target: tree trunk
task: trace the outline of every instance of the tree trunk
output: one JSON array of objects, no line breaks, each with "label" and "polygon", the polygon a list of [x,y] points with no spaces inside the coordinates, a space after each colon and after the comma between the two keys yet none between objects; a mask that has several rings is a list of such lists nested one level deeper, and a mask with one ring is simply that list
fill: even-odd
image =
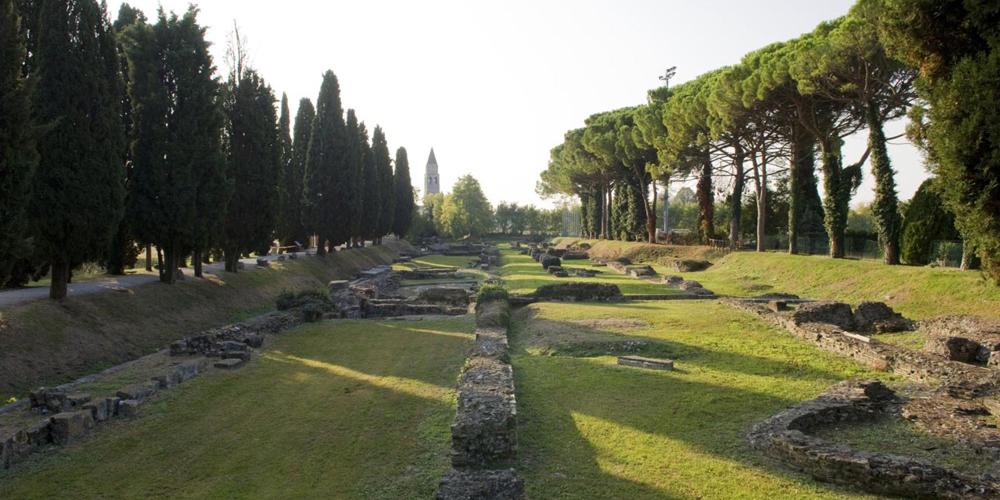
[{"label": "tree trunk", "polygon": [[163,251],[163,258],[161,276],[161,282],[168,284],[176,284],[176,273],[178,258],[178,253],[176,250],[176,245],[171,243],[166,245]]},{"label": "tree trunk", "polygon": [[152,244],[147,243],[145,247],[146,260],[145,267],[146,271],[150,273],[153,269],[152,260]]},{"label": "tree trunk", "polygon": [[884,262],[888,265],[898,265],[900,261],[900,241],[901,223],[898,211],[898,202],[895,187],[894,176],[886,146],[886,140],[876,103],[869,102],[866,108],[866,119],[869,130],[869,148],[871,152],[870,164],[875,182],[875,196],[872,206],[872,210],[878,232],[884,251]]},{"label": "tree trunk", "polygon": [[67,296],[68,283],[70,268],[69,264],[63,259],[53,259],[50,266],[50,272],[51,280],[49,298],[57,300],[62,299]]},{"label": "tree trunk", "polygon": [[157,269],[159,273],[160,279],[162,282],[164,279],[164,260],[163,249],[159,246],[157,246]]},{"label": "tree trunk", "polygon": [[225,248],[225,271],[233,273],[238,273],[239,269],[238,265],[240,261],[240,255],[239,251],[234,248]]},{"label": "tree trunk", "polygon": [[199,249],[193,252],[192,260],[194,271],[194,276],[198,278],[203,278],[202,255],[202,251]]},{"label": "tree trunk", "polygon": [[730,242],[730,246],[733,250],[738,248],[741,234],[742,200],[742,195],[744,187],[744,168],[743,163],[744,159],[741,153],[737,152],[734,162],[734,183],[733,192],[731,198],[730,231],[729,236]]},{"label": "tree trunk", "polygon": [[847,216],[849,209],[850,188],[844,176],[841,154],[841,140],[836,137],[827,137],[820,141],[824,179],[824,195],[823,199],[824,213],[824,220],[830,245],[830,258],[845,258],[845,236]]},{"label": "tree trunk", "polygon": [[317,235],[316,256],[324,256],[326,253],[326,242],[325,238],[321,235]]},{"label": "tree trunk", "polygon": [[766,177],[765,173],[762,184],[762,187],[758,189],[757,196],[757,228],[756,233],[757,241],[756,250],[759,252],[765,252],[765,233],[767,217],[766,206],[767,200]]},{"label": "tree trunk", "polygon": [[[638,178],[640,186],[639,194],[642,198],[646,220],[645,225],[649,243],[656,244],[656,217],[655,207],[649,202],[649,184],[645,182],[645,173]],[[655,180],[651,180],[654,186],[655,192]],[[655,194],[654,196],[654,204],[655,202]]]},{"label": "tree trunk", "polygon": [[967,242],[968,241],[963,240],[962,256],[961,260],[960,269],[963,271],[967,271],[971,269],[971,267],[973,256],[973,251],[971,247]]},{"label": "tree trunk", "polygon": [[805,198],[804,183],[812,180],[814,145],[814,140],[804,128],[798,125],[793,125],[791,145],[791,164],[788,178],[789,188],[788,239],[788,250],[791,255],[799,252],[798,241],[801,223],[805,208]]},{"label": "tree trunk", "polygon": [[702,169],[697,186],[697,191],[699,206],[699,230],[702,244],[708,244],[710,239],[714,237],[714,197],[712,177],[712,164],[710,158],[706,156],[702,165]]}]

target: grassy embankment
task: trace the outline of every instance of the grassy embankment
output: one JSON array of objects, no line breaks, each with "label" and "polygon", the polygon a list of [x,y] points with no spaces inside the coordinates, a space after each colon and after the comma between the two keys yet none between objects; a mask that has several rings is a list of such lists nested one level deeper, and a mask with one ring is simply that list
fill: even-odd
[{"label": "grassy embankment", "polygon": [[390,262],[402,243],[391,242],[379,247],[342,251],[322,259],[311,257],[272,263],[271,267],[204,279],[190,278],[174,286],[152,283],[122,291],[73,296],[58,302],[43,300],[0,309],[0,402],[12,395],[21,395],[41,385],[56,385],[119,363],[154,352],[172,341],[205,329],[243,319],[272,309],[274,298],[283,291],[324,288],[329,280],[351,276],[361,269]]},{"label": "grassy embankment", "polygon": [[449,468],[450,423],[454,415],[454,383],[472,339],[473,320],[469,316],[445,321],[333,321],[303,326],[276,338],[267,350],[240,371],[215,373],[181,385],[143,407],[143,417],[118,423],[79,444],[36,456],[0,476],[0,498],[106,497],[133,498],[167,497],[174,498],[431,498],[442,475]]},{"label": "grassy embankment", "polygon": [[[852,303],[868,300],[884,301],[904,315],[917,319],[949,314],[975,314],[990,317],[1000,317],[1000,287],[987,282],[978,271],[963,272],[955,269],[903,266],[887,266],[877,261],[865,260],[833,259],[823,256],[806,256],[772,252],[738,252],[714,259],[708,247],[680,247],[609,241],[593,241],[592,254],[603,256],[619,253],[635,255],[639,261],[652,262],[660,274],[678,274],[668,266],[675,257],[692,258],[700,253],[716,264],[705,272],[683,274],[686,278],[695,279],[718,294],[737,296],[749,296],[772,292],[794,293],[808,298],[837,300]],[[556,241],[565,246],[577,239],[561,238]]]},{"label": "grassy embankment", "polygon": [[[809,345],[746,314],[716,302],[686,301],[682,302],[636,302],[621,304],[535,304],[516,313],[512,334],[519,414],[520,469],[531,498],[836,498],[850,495],[765,463],[746,444],[744,434],[750,425],[795,403],[814,397],[832,384],[848,378],[887,377]],[[641,353],[675,359],[677,370],[668,372],[618,367],[615,356],[594,355],[595,346],[627,340],[638,340],[656,343]]]}]

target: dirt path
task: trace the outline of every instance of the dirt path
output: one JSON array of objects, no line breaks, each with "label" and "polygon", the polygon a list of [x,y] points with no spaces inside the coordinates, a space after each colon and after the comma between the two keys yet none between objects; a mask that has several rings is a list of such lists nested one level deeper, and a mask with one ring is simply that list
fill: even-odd
[{"label": "dirt path", "polygon": [[[109,277],[76,283],[68,284],[68,295],[73,296],[100,293],[127,288],[133,288],[145,284],[155,282],[159,279],[156,275],[135,275],[131,276]],[[0,292],[0,309],[11,306],[47,298],[49,293],[48,287],[33,287]],[[223,271],[224,267],[223,261],[205,265],[203,271],[210,274],[217,274]],[[256,258],[240,259],[245,264],[248,271],[257,269]],[[193,277],[193,268],[183,268],[186,277]],[[264,258],[269,261],[277,260],[278,255],[270,255]],[[297,255],[306,255],[301,252]]]}]

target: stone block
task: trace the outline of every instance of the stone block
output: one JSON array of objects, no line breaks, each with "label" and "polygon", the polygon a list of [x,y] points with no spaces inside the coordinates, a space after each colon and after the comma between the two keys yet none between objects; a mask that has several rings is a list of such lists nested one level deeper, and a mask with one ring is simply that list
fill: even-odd
[{"label": "stone block", "polygon": [[618,365],[648,369],[669,371],[674,369],[673,360],[652,358],[637,356],[622,356],[618,358]]},{"label": "stone block", "polygon": [[90,410],[80,410],[82,411],[65,412],[57,414],[51,417],[50,431],[53,442],[60,445],[67,445],[86,435],[94,426],[94,420]]},{"label": "stone block", "polygon": [[774,300],[768,302],[768,309],[774,312],[779,312],[788,311],[789,309],[787,302],[783,301]]},{"label": "stone block", "polygon": [[120,404],[122,399],[118,397],[109,397],[105,399],[105,400],[109,410],[109,416],[117,416]]},{"label": "stone block", "polygon": [[523,481],[519,478],[515,470],[511,469],[470,471],[453,469],[443,477],[436,496],[436,500],[459,500],[480,499],[503,500],[519,500],[525,498]]},{"label": "stone block", "polygon": [[665,276],[663,279],[663,283],[672,286],[678,286],[685,281],[683,277],[679,276],[672,275],[670,276]]},{"label": "stone block", "polygon": [[137,416],[139,411],[139,407],[141,403],[139,400],[131,399],[127,399],[119,401],[117,409],[117,415],[122,418],[132,418]]},{"label": "stone block", "polygon": [[256,265],[259,267],[269,267],[270,263],[267,259],[263,258],[257,258],[256,261]]},{"label": "stone block", "polygon": [[214,365],[216,368],[228,370],[240,368],[245,364],[246,360],[239,358],[227,358],[215,362]]},{"label": "stone block", "polygon": [[626,274],[632,277],[637,278],[648,277],[655,276],[656,273],[651,266],[645,265],[640,266],[626,266]]},{"label": "stone block", "polygon": [[674,261],[673,268],[678,272],[686,273],[687,272],[695,272],[702,271],[711,266],[711,262],[704,260],[683,259]]},{"label": "stone block", "polygon": [[113,416],[113,412],[110,408],[109,403],[107,399],[100,399],[100,400],[89,402],[82,406],[82,410],[90,411],[92,417],[95,422],[102,422],[107,420]]},{"label": "stone block", "polygon": [[248,334],[243,340],[243,342],[252,348],[259,348],[263,346],[264,342],[264,336],[259,334]]},{"label": "stone block", "polygon": [[125,387],[117,391],[116,395],[124,400],[138,400],[140,401],[156,393],[160,387],[159,383],[154,381],[134,384]]},{"label": "stone block", "polygon": [[52,442],[50,427],[51,423],[50,418],[44,418],[36,421],[25,429],[29,443],[35,448],[43,446]]},{"label": "stone block", "polygon": [[796,324],[811,323],[821,323],[830,324],[845,330],[854,330],[854,316],[850,306],[847,304],[835,302],[814,302],[800,305],[795,312],[793,317]]}]

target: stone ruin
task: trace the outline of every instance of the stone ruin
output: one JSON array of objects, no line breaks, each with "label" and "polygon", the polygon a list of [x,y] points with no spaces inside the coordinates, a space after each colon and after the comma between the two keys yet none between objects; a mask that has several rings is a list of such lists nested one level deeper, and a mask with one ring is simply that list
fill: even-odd
[{"label": "stone ruin", "polygon": [[924,349],[928,352],[940,355],[952,360],[1000,370],[1000,321],[971,316],[946,316],[920,322],[919,330],[929,337]]},{"label": "stone ruin", "polygon": [[[401,281],[407,274],[395,272],[386,266],[372,269],[353,280],[336,280],[328,283],[330,310],[326,313],[328,317],[350,319],[395,317],[419,315],[460,315],[468,313],[470,299],[468,290],[463,288],[438,287],[421,290],[415,297],[403,297],[398,293]],[[454,272],[450,268],[445,272],[417,271],[423,275],[440,276],[454,276]]]},{"label": "stone ruin", "polygon": [[509,464],[516,458],[517,449],[516,404],[513,370],[509,362],[509,348],[507,338],[510,305],[505,301],[500,300],[477,305],[477,326],[475,343],[459,378],[457,414],[451,428],[451,460],[453,468],[441,481],[436,497],[442,500],[452,500],[476,498],[519,499],[524,497],[523,483]]},{"label": "stone ruin", "polygon": [[673,262],[673,267],[675,271],[683,273],[703,271],[712,265],[709,261],[705,260],[684,259],[680,259]]},{"label": "stone ruin", "polygon": [[810,434],[821,428],[841,423],[871,421],[886,414],[900,402],[897,396],[880,382],[874,381],[847,381],[836,385],[814,400],[797,405],[753,426],[747,436],[751,446],[797,470],[804,472],[821,481],[858,487],[873,493],[905,497],[956,498],[1000,498],[1000,480],[987,474],[977,476],[966,474],[923,460],[892,454],[863,451],[822,439]]},{"label": "stone ruin", "polygon": [[542,300],[576,302],[624,302],[624,297],[617,285],[596,283],[571,282],[545,285],[536,289],[533,295],[535,299]]}]

